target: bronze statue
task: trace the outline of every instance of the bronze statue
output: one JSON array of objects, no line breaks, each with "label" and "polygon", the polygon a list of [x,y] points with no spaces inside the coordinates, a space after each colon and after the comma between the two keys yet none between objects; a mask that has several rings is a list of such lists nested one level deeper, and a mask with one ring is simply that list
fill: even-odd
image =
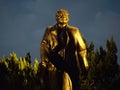
[{"label": "bronze statue", "polygon": [[49,26],[47,27],[40,46],[41,65],[41,73],[40,77],[41,83],[41,90],[80,90],[80,79],[81,67],[84,66],[86,67],[84,68],[88,68],[88,63],[86,58],[86,54],[87,52],[85,43],[81,34],[78,28],[68,25],[69,19],[69,15],[68,11],[64,9],[61,9],[57,11],[56,15],[56,19],[57,23],[53,26]]}]

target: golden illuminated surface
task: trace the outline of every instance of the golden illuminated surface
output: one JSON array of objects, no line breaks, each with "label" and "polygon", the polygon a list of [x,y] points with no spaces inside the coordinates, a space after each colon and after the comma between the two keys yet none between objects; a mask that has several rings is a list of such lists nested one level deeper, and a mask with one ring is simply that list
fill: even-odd
[{"label": "golden illuminated surface", "polygon": [[[41,63],[44,68],[47,68],[48,72],[49,70],[48,77],[50,82],[49,84],[51,88],[51,90],[58,90],[59,87],[57,77],[58,73],[61,72],[61,71],[56,68],[55,65],[54,66],[51,60],[50,62],[49,56],[51,52],[54,52],[61,56],[63,59],[61,62],[64,60],[69,64],[71,68],[78,68],[82,67],[80,65],[81,60],[86,68],[87,69],[89,67],[88,62],[86,56],[87,52],[86,47],[86,45],[80,32],[78,28],[68,25],[69,19],[69,14],[67,10],[61,9],[57,11],[56,16],[56,25],[47,27],[40,46],[40,51]],[[72,82],[70,77],[68,73],[69,72],[64,71],[62,75],[62,90],[73,90]],[[61,67],[65,67],[68,65],[63,66],[62,64]],[[72,78],[80,77],[79,76],[79,75],[75,77]],[[44,84],[44,81],[43,79],[42,84]],[[78,83],[77,80],[76,83]],[[73,86],[76,87],[78,86]],[[56,57],[55,55],[54,57]],[[74,59],[74,63],[73,61]],[[73,73],[75,73],[74,71]],[[42,85],[44,86],[46,85]],[[75,65],[77,66],[74,66]]]},{"label": "golden illuminated surface", "polygon": [[77,42],[78,40],[78,44],[81,48],[80,52],[79,52],[84,62],[85,67],[88,68],[89,67],[88,62],[86,56],[87,52],[85,43],[84,42],[80,33],[81,32],[76,32],[75,34],[75,38]]},{"label": "golden illuminated surface", "polygon": [[66,25],[68,23],[69,19],[69,12],[68,14],[67,10],[61,9],[56,13],[56,20],[59,25]]}]

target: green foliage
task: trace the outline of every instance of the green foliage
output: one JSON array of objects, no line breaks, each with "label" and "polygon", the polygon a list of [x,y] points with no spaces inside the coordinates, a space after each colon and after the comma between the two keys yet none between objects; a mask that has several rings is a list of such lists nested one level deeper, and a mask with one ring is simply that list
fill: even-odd
[{"label": "green foliage", "polygon": [[[120,79],[120,66],[117,62],[117,48],[115,43],[113,37],[111,39],[106,41],[106,49],[104,49],[101,45],[99,49],[95,50],[93,41],[89,46],[88,44],[88,52],[87,57],[89,64],[89,68],[85,73],[80,76],[81,78],[81,90],[107,90],[112,89],[119,90],[120,86],[119,87]],[[37,59],[34,60],[34,64],[32,66],[30,53],[27,53],[25,57],[22,57],[18,58],[16,54],[16,53],[12,52],[14,53],[10,53],[9,57],[7,57],[3,56],[0,60],[0,90],[40,90],[40,75],[42,75],[41,71],[40,64]]]},{"label": "green foliage", "polygon": [[88,53],[87,57],[89,64],[89,68],[87,76],[85,80],[82,80],[87,82],[83,83],[84,84],[84,88],[82,88],[82,90],[86,90],[86,86],[87,88],[87,90],[114,90],[112,89],[119,90],[120,88],[119,84],[120,82],[120,70],[119,66],[120,67],[118,63],[117,62],[117,48],[115,43],[113,37],[111,39],[106,41],[106,49],[107,47],[106,51],[101,45],[99,49],[99,50],[94,51],[94,46],[93,42],[89,45],[88,49]]},{"label": "green foliage", "polygon": [[38,69],[39,63],[37,59],[35,59],[35,63],[32,65],[35,67],[32,67],[30,55],[30,53],[27,53],[26,57],[24,58],[22,57],[18,58],[16,54],[13,52],[14,53],[10,53],[9,57],[7,57],[3,56],[3,57],[0,61],[0,90],[22,90],[20,89],[27,90],[32,90],[37,87],[39,88],[39,86],[36,86],[39,84],[38,79],[37,73]]}]

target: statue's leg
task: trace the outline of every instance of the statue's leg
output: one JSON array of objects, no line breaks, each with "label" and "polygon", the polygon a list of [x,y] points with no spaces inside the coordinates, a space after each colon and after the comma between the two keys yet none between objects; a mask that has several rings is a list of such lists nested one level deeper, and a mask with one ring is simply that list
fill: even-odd
[{"label": "statue's leg", "polygon": [[61,90],[72,90],[72,83],[70,78],[68,74],[69,73],[64,72],[63,75],[63,88],[62,86],[63,89]]}]

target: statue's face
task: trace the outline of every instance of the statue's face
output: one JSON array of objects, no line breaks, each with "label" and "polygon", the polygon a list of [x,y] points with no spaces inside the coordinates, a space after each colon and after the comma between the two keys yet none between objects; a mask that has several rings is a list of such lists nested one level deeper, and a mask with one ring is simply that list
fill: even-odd
[{"label": "statue's face", "polygon": [[69,16],[68,13],[64,12],[61,12],[56,15],[56,19],[57,23],[62,24],[67,24],[69,20]]}]

